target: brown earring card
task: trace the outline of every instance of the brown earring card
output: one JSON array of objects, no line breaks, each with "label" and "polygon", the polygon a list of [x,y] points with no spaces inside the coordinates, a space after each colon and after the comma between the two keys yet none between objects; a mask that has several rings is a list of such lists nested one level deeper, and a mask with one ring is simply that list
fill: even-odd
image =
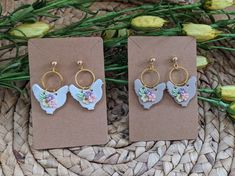
[{"label": "brown earring card", "polygon": [[198,132],[198,113],[197,100],[196,95],[186,107],[181,107],[180,105],[176,104],[172,97],[171,98],[166,89],[164,92],[163,99],[159,103],[154,105],[148,110],[144,109],[138,100],[138,98],[134,91],[134,80],[139,79],[142,71],[148,66],[148,62],[151,57],[157,58],[155,65],[160,75],[160,82],[167,82],[169,79],[168,74],[171,67],[170,59],[174,56],[178,56],[178,63],[186,68],[189,73],[189,76],[197,76],[196,65],[196,40],[190,37],[141,37],[133,36],[128,39],[128,59],[129,79],[128,77],[129,85],[129,129],[130,141],[166,140],[196,139]]},{"label": "brown earring card", "polygon": [[[39,149],[71,147],[85,145],[102,144],[106,143],[108,138],[107,129],[106,99],[105,90],[104,60],[103,49],[103,42],[101,38],[97,37],[82,37],[80,38],[71,38],[49,39],[33,39],[28,42],[30,70],[30,78],[31,86],[36,83],[42,86],[40,82],[41,76],[52,68],[50,64],[53,61],[57,61],[57,71],[63,75],[64,79],[64,85],[76,84],[74,78],[75,75],[78,70],[78,65],[75,63],[79,60],[82,60],[85,68],[87,68],[93,71],[97,79],[102,79],[104,83],[103,86],[103,97],[96,105],[94,110],[90,111],[81,107],[80,103],[73,99],[68,91],[66,104],[55,111],[53,115],[48,115],[41,109],[39,103],[31,92],[33,132],[33,144],[34,148]],[[82,79],[80,80],[82,84],[91,82],[88,75],[81,75]],[[50,84],[57,84],[56,79],[50,79]]]}]

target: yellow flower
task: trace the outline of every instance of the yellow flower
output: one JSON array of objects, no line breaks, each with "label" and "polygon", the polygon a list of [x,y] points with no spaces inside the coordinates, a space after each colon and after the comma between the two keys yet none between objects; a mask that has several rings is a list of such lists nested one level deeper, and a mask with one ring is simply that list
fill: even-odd
[{"label": "yellow flower", "polygon": [[208,58],[207,58],[203,56],[198,56],[196,57],[197,69],[202,69],[206,67],[210,62],[209,62]]},{"label": "yellow flower", "polygon": [[102,33],[102,37],[104,40],[108,40],[114,38],[117,32],[116,30],[106,30]]},{"label": "yellow flower", "polygon": [[200,41],[205,41],[213,39],[218,36],[221,32],[222,31],[219,31],[215,29],[214,30],[211,26],[204,24],[199,24],[190,23],[186,24],[183,24],[183,32],[187,33],[186,34],[186,35],[191,36],[197,39],[197,41],[202,42]]},{"label": "yellow flower", "polygon": [[235,85],[226,85],[228,86],[223,86],[216,88],[216,93],[218,97],[219,97],[224,101],[232,102],[235,101]]},{"label": "yellow flower", "polygon": [[118,36],[116,37],[126,37],[130,35],[130,31],[128,29],[124,28],[123,29],[119,29],[118,32]]},{"label": "yellow flower", "polygon": [[105,40],[109,40],[113,38],[127,37],[131,34],[130,30],[129,30],[125,28],[117,30],[105,30],[102,34],[102,38]]},{"label": "yellow flower", "polygon": [[133,28],[141,30],[141,29],[146,30],[150,29],[154,29],[162,27],[167,21],[162,18],[155,16],[139,16],[132,19],[131,24]]},{"label": "yellow flower", "polygon": [[50,29],[50,25],[47,24],[42,22],[36,22],[34,23],[29,23],[21,24],[17,26],[10,31],[10,34],[17,37],[23,37],[32,38],[41,37],[45,35]]},{"label": "yellow flower", "polygon": [[234,4],[233,1],[234,0],[205,0],[204,5],[205,8],[209,10],[218,10],[223,9],[227,7],[232,6]]},{"label": "yellow flower", "polygon": [[234,102],[230,104],[227,110],[227,112],[232,119],[235,120],[235,102]]}]

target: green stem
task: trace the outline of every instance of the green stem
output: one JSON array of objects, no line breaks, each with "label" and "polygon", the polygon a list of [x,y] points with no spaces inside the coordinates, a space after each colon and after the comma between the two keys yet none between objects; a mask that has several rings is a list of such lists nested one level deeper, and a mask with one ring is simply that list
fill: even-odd
[{"label": "green stem", "polygon": [[198,99],[204,101],[205,101],[213,105],[226,109],[229,107],[229,104],[223,102],[223,101],[212,99],[207,98],[199,96],[198,95]]},{"label": "green stem", "polygon": [[226,19],[228,20],[220,20],[216,22],[213,24],[211,24],[211,27],[216,28],[231,25],[229,24],[234,24],[235,23],[235,19],[229,19],[231,20]]},{"label": "green stem", "polygon": [[109,78],[105,78],[106,81],[112,82],[120,84],[128,84],[128,81],[126,80],[121,80]]},{"label": "green stem", "polygon": [[[224,37],[234,38],[235,36],[235,34],[226,34],[222,33],[224,34],[219,34],[219,36]],[[235,23],[235,22],[234,21],[234,23]]]},{"label": "green stem", "polygon": [[210,46],[207,48],[212,49],[221,49],[231,51],[235,51],[235,48],[231,48],[220,46]]},{"label": "green stem", "polygon": [[202,89],[198,89],[199,92],[208,93],[215,93],[215,90],[213,89],[204,88]]},{"label": "green stem", "polygon": [[116,67],[106,68],[105,71],[111,71],[120,70],[127,69],[129,67],[127,66],[119,66],[121,67]]},{"label": "green stem", "polygon": [[[229,39],[232,37],[228,35],[231,35],[229,34],[227,35],[223,36],[225,37],[215,39],[202,42],[199,43],[201,44],[205,44],[214,42],[224,40]],[[221,34],[221,36],[222,36],[222,35]]]}]

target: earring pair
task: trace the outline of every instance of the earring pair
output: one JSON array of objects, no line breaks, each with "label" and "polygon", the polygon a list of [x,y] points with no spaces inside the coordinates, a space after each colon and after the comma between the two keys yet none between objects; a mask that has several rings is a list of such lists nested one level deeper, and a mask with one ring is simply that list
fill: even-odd
[{"label": "earring pair", "polygon": [[[96,80],[95,75],[90,69],[84,68],[84,65],[82,61],[77,62],[79,68],[77,72],[74,77],[76,85],[72,84],[68,85],[64,85],[64,79],[62,75],[56,68],[58,63],[54,60],[51,64],[52,68],[41,76],[41,83],[42,87],[38,84],[33,84],[32,89],[34,95],[36,99],[39,103],[41,108],[48,114],[53,114],[55,110],[56,110],[64,105],[67,99],[67,93],[69,92],[74,99],[78,101],[81,106],[89,110],[94,110],[96,104],[101,100],[103,93],[102,86],[104,82],[100,79]],[[87,73],[91,75],[92,80],[90,85],[82,85],[79,78],[82,73]],[[54,87],[49,87],[47,80],[52,76],[57,77],[59,82],[58,86]]]},{"label": "earring pair", "polygon": [[[182,65],[181,67],[178,63],[178,58],[174,56],[171,60],[172,63],[173,61],[173,66],[170,68],[168,76],[170,81],[159,83],[160,79],[160,75],[157,69],[154,64],[156,60],[157,59],[153,58],[150,59],[148,67],[146,68],[141,72],[140,79],[136,79],[134,82],[134,89],[137,96],[140,104],[145,108],[143,109],[149,109],[154,105],[158,103],[162,100],[164,92],[166,88],[169,94],[172,98],[173,98],[175,102],[183,107],[186,107],[192,98],[195,96],[196,92],[196,77],[192,75],[189,79],[189,74],[187,70]],[[145,81],[144,76],[144,75],[148,73],[153,73],[156,77],[153,83],[149,84]],[[179,71],[181,71],[184,75],[184,77],[183,81],[177,82],[178,81],[173,78],[173,73]]]}]

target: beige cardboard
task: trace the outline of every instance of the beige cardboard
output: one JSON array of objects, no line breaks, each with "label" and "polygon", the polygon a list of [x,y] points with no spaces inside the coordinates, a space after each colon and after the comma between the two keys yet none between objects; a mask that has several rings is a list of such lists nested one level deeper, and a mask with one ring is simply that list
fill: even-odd
[{"label": "beige cardboard", "polygon": [[[36,100],[33,95],[31,96],[32,106],[33,137],[33,145],[35,149],[57,148],[78,146],[96,144],[104,144],[107,140],[107,125],[106,102],[105,88],[103,84],[104,93],[100,102],[97,103],[94,111],[89,111],[81,107],[79,103],[73,99],[69,92],[67,95],[67,101],[64,106],[56,110],[53,115],[48,115],[41,109],[39,104]],[[83,60],[85,67],[90,69],[94,72],[96,79],[101,78],[104,82],[104,67],[103,44],[102,38],[97,37],[83,37],[79,38],[49,39],[31,39],[28,44],[29,50],[30,74],[31,86],[37,82],[41,86],[40,79],[42,74],[51,69],[50,62],[56,60],[58,63],[57,70],[64,76],[65,84],[75,84],[74,77],[75,73],[78,71],[77,60]],[[88,81],[83,81],[84,82],[90,82]]]},{"label": "beige cardboard", "polygon": [[197,75],[196,68],[196,41],[190,37],[130,37],[128,41],[128,54],[129,84],[129,129],[130,141],[167,140],[196,139],[198,132],[198,120],[197,99],[195,96],[186,108],[184,108],[174,102],[174,101],[168,94],[166,90],[165,91],[162,101],[155,105],[150,110],[146,110],[141,106],[135,93],[133,84],[134,80],[140,78],[140,75],[143,70],[148,64],[149,58],[156,57],[156,65],[161,77],[160,82],[166,82],[169,80],[168,75],[169,70],[172,65],[169,59],[176,55],[179,59],[179,64],[185,67],[188,71],[190,75]]}]

